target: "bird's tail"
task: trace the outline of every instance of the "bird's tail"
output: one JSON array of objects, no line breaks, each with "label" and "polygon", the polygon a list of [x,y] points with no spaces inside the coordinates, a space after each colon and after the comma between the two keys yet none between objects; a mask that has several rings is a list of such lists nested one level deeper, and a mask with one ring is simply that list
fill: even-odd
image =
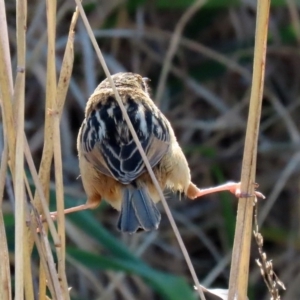
[{"label": "bird's tail", "polygon": [[160,222],[161,217],[160,213],[155,204],[152,200],[146,187],[135,188],[131,186],[123,188],[123,195],[121,211],[120,216],[118,222],[118,229],[123,232],[134,233],[140,228],[146,231],[157,229]]}]

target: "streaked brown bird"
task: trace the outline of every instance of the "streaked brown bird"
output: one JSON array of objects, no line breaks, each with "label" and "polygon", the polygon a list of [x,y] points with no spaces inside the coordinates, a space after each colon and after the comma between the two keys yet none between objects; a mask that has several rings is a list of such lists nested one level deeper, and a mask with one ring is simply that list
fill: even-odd
[{"label": "streaked brown bird", "polygon": [[[118,228],[123,232],[133,233],[140,229],[147,231],[158,228],[161,216],[156,204],[160,199],[156,189],[145,167],[143,160],[120,109],[109,81],[105,79],[99,85],[89,99],[86,106],[85,117],[79,132],[77,144],[79,157],[79,163],[83,185],[88,198],[86,204],[66,210],[68,212],[97,207],[103,198],[120,212],[118,223]],[[240,183],[229,183],[213,188],[199,190],[191,181],[190,169],[184,154],[177,141],[170,123],[154,103],[149,96],[148,79],[133,73],[116,73],[112,78],[143,148],[148,158],[162,190],[167,188],[176,191],[182,192],[191,200],[206,194],[226,190],[238,195]]]}]

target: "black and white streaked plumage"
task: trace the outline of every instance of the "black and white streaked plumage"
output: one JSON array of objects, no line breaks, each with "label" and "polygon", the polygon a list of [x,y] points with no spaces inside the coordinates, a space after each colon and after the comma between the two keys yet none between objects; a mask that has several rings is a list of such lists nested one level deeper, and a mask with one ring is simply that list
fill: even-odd
[{"label": "black and white streaked plumage", "polygon": [[[160,221],[160,214],[156,207],[155,203],[160,200],[156,190],[145,167],[143,160],[133,139],[108,80],[106,78],[96,89],[89,99],[86,109],[85,118],[78,137],[78,146],[81,174],[84,187],[88,197],[88,204],[96,206],[103,198],[121,212],[118,224],[119,229],[124,232],[134,232],[138,229],[148,230],[157,229]],[[162,189],[169,188],[187,193],[188,189],[192,190],[197,188],[190,184],[190,173],[187,162],[176,140],[173,130],[168,121],[149,97],[147,81],[137,74],[129,73],[119,73],[112,76],[118,91],[142,146],[157,177]]]},{"label": "black and white streaked plumage", "polygon": [[[123,184],[128,184],[132,182],[146,170],[140,153],[133,139],[126,122],[123,117],[121,110],[114,97],[109,96],[104,104],[99,103],[83,123],[81,141],[83,151],[86,159],[96,167],[101,173],[114,178]],[[153,109],[145,102],[138,103],[128,96],[125,106],[131,121],[143,148],[149,159],[152,168],[158,163],[169,148],[170,139],[168,127],[166,119],[157,109]],[[96,150],[100,152],[102,157],[99,159],[98,152],[94,155]]]},{"label": "black and white streaked plumage", "polygon": [[[89,99],[86,106],[85,117],[79,132],[77,143],[82,182],[88,198],[87,203],[78,207],[69,209],[65,212],[70,212],[88,208],[95,208],[103,198],[120,212],[118,227],[121,231],[133,233],[140,229],[147,231],[157,229],[161,218],[155,203],[160,200],[158,194],[146,169],[143,161],[126,123],[109,82],[106,78],[99,85]],[[234,193],[239,194],[239,183],[229,183],[218,187],[202,190],[198,189],[191,181],[190,171],[185,157],[177,141],[172,128],[169,122],[152,101],[149,95],[147,81],[137,74],[131,73],[117,73],[112,77],[120,96],[139,139],[162,189],[168,188],[174,191],[184,192],[191,199],[210,193],[225,190],[229,190]]]}]

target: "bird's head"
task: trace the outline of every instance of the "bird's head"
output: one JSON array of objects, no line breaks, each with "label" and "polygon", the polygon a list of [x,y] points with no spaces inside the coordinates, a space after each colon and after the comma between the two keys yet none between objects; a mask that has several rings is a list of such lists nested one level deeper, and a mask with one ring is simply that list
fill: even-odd
[{"label": "bird's head", "polygon": [[[129,72],[121,72],[113,75],[112,76],[114,83],[117,88],[126,88],[124,87],[135,89],[142,89],[145,93],[149,94],[149,89],[148,82],[150,81],[149,79],[138,74],[133,73]],[[102,81],[98,87],[98,89],[101,88],[111,88],[111,86],[109,81],[106,77],[106,79]]]}]

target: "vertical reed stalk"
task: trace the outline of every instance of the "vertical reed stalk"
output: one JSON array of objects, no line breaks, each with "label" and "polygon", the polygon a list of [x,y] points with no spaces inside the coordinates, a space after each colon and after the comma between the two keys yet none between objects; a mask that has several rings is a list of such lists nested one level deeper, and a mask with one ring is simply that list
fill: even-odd
[{"label": "vertical reed stalk", "polygon": [[[264,82],[266,51],[269,14],[270,0],[257,1],[257,17],[254,55],[253,72],[249,111],[246,135],[241,178],[241,190],[253,196],[254,190],[258,135],[261,112],[262,100]],[[233,251],[229,285],[229,292],[228,299],[234,299],[243,300],[247,298],[247,293],[249,270],[250,247],[251,243],[252,233],[253,205],[253,199],[252,198],[243,198],[239,199]]]}]

